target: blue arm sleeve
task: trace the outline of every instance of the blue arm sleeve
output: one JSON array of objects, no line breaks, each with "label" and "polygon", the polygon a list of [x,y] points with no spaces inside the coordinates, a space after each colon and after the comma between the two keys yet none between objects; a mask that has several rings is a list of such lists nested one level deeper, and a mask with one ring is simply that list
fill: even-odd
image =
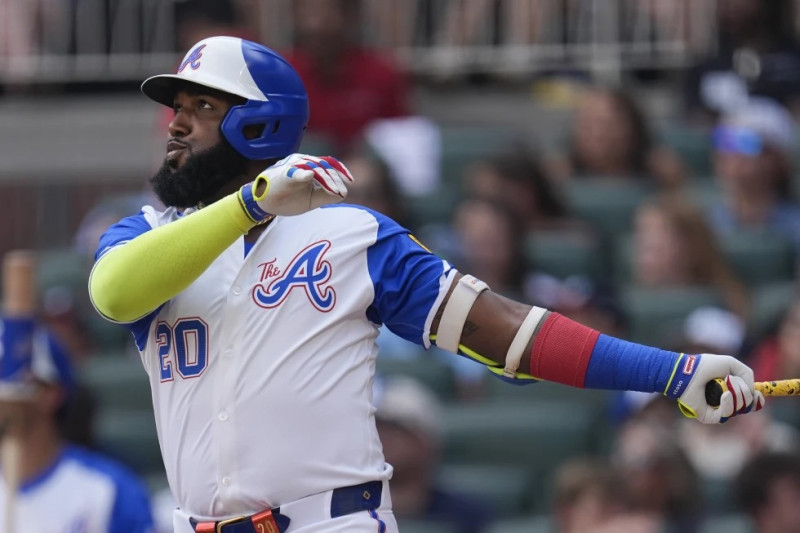
[{"label": "blue arm sleeve", "polygon": [[585,388],[592,388],[664,393],[680,354],[634,343],[601,334],[598,338],[592,353],[585,376]]},{"label": "blue arm sleeve", "polygon": [[385,323],[392,332],[407,340],[425,346],[426,324],[443,286],[445,279],[451,268],[445,261],[425,248],[404,228],[392,220],[378,213],[372,212],[378,222],[377,240],[368,250],[368,269],[375,291],[374,300],[368,311],[368,318],[378,324]]}]

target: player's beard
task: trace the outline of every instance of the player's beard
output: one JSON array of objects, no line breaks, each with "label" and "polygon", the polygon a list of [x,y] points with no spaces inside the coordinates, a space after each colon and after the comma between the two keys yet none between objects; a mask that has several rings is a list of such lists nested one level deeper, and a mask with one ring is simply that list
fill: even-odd
[{"label": "player's beard", "polygon": [[189,153],[183,165],[176,169],[170,161],[166,160],[150,181],[156,195],[163,204],[181,209],[211,204],[222,187],[246,172],[248,160],[236,151],[226,140],[222,140],[210,148],[194,153],[188,147]]}]

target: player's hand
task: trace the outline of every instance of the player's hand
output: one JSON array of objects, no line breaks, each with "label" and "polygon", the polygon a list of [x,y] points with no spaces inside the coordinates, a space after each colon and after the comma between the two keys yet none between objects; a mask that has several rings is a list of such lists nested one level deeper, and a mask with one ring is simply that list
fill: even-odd
[{"label": "player's hand", "polygon": [[[765,402],[763,394],[755,389],[753,373],[750,368],[738,360],[729,356],[709,354],[694,355],[682,354],[664,394],[669,397],[677,399],[681,413],[690,418],[697,418],[700,422],[710,424],[724,422],[730,417],[763,408]],[[707,403],[705,391],[706,384],[715,379],[723,379],[726,385],[717,408]]]},{"label": "player's hand", "polygon": [[[270,215],[292,216],[301,214],[321,206],[338,202],[344,199],[347,193],[347,183],[354,181],[348,169],[338,159],[331,157],[317,157],[300,154],[294,154],[283,159],[260,173],[254,181],[240,189],[240,196],[252,218],[265,218]],[[257,204],[257,211],[253,212],[253,203]]]}]

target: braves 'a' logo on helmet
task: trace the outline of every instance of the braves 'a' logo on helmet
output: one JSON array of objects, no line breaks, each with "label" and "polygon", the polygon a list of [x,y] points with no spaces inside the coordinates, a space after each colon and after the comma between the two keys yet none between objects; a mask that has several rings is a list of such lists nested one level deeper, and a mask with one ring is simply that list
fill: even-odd
[{"label": "braves 'a' logo on helmet", "polygon": [[322,259],[331,245],[330,241],[324,240],[309,245],[296,255],[282,271],[275,263],[275,260],[259,265],[262,269],[260,283],[256,284],[252,291],[252,298],[257,305],[263,308],[273,308],[282,304],[293,289],[302,288],[312,304],[318,311],[327,312],[333,309],[337,297],[333,287],[324,285],[331,278],[332,268],[329,262]]},{"label": "braves 'a' logo on helmet", "polygon": [[192,52],[188,55],[180,66],[177,72],[179,73],[183,71],[188,65],[193,70],[197,70],[200,66],[200,59],[202,56],[202,51],[206,46],[206,44],[202,44],[191,51]]}]

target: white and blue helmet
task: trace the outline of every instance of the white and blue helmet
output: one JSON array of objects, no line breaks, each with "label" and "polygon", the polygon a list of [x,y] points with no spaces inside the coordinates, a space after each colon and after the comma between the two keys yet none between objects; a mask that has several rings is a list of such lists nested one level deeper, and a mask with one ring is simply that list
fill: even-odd
[{"label": "white and blue helmet", "polygon": [[[201,40],[187,53],[175,74],[164,74],[151,77],[142,82],[141,90],[147,97],[172,108],[175,92],[182,82],[189,82],[246,98],[246,103],[232,107],[221,123],[221,133],[238,153],[249,159],[258,160],[284,157],[297,151],[307,125],[309,114],[308,97],[300,76],[288,62],[268,47],[239,38],[219,36]],[[243,131],[245,126],[263,125],[262,133],[254,139],[246,138]]]}]

